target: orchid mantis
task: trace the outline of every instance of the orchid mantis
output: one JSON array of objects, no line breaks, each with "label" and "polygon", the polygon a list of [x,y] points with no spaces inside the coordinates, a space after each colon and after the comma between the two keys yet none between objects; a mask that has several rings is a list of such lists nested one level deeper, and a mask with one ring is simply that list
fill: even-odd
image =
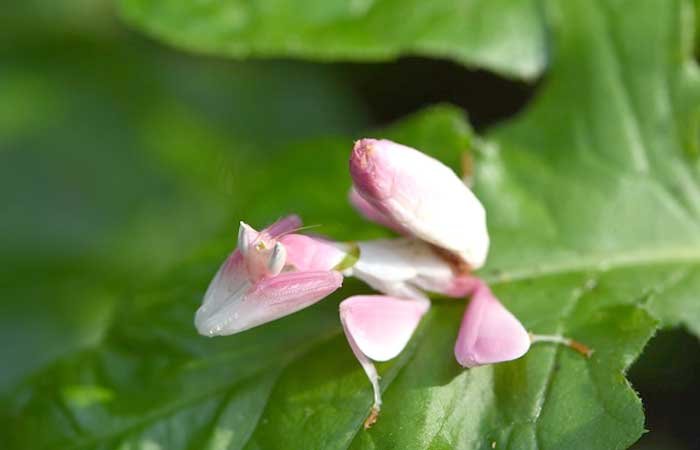
[{"label": "orchid mantis", "polygon": [[350,157],[350,172],[353,183],[348,199],[363,217],[399,233],[403,237],[353,243],[340,243],[299,233],[302,222],[296,215],[285,217],[259,232],[241,221],[237,247],[224,262],[212,281],[195,316],[195,325],[199,333],[206,336],[229,335],[278,319],[318,302],[342,286],[343,277],[356,277],[384,295],[351,296],[340,303],[340,321],[351,349],[370,381],[374,394],[374,402],[364,425],[368,429],[377,419],[382,401],[378,373],[372,361],[389,361],[403,350],[430,307],[429,292],[455,298],[472,297],[458,331],[454,352],[457,362],[466,368],[512,360],[526,354],[532,342],[542,341],[564,343],[588,355],[591,351],[581,344],[559,336],[537,336],[529,334],[518,320],[497,299],[486,284],[471,273],[485,264],[489,246],[485,210],[477,198],[452,170],[437,160],[411,148],[386,140],[363,139],[356,142]]}]

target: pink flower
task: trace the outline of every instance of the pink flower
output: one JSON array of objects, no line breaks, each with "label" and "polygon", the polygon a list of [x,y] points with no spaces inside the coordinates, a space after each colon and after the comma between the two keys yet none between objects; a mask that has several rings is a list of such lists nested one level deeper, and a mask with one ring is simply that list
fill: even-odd
[{"label": "pink flower", "polygon": [[352,201],[364,215],[373,220],[401,231],[405,230],[414,236],[453,253],[473,269],[481,267],[485,262],[489,245],[485,210],[477,198],[452,170],[437,160],[415,149],[386,140],[362,139],[355,143],[350,160],[350,171],[356,191],[367,202]]},{"label": "pink flower", "polygon": [[518,319],[505,308],[492,293],[485,283],[479,282],[476,287],[462,320],[454,350],[455,356],[460,365],[468,368],[516,359],[524,355],[529,349],[531,342],[530,336]]},{"label": "pink flower", "polygon": [[195,326],[200,334],[209,336],[234,334],[293,313],[323,299],[342,285],[343,276],[334,268],[346,258],[345,252],[328,242],[300,235],[290,234],[302,224],[297,216],[289,216],[277,222],[259,233],[245,223],[241,223],[238,238],[238,247],[224,262],[207,289],[202,304],[195,314]]}]

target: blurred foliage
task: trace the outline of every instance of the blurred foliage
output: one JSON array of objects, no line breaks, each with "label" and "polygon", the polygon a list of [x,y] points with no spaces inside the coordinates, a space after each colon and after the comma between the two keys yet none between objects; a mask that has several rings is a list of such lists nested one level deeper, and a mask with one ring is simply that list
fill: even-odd
[{"label": "blurred foliage", "polygon": [[[0,202],[3,206],[0,234],[2,293],[0,335],[17,344],[2,347],[1,357],[15,362],[0,372],[0,387],[72,346],[96,341],[115,297],[172,267],[215,237],[232,239],[244,189],[254,191],[256,182],[253,172],[264,172],[280,144],[329,132],[353,132],[367,122],[365,108],[340,81],[332,68],[287,62],[239,64],[189,57],[161,50],[112,25],[113,33],[95,35],[89,26],[73,27],[79,17],[92,24],[94,17],[82,9],[84,2],[53,4],[55,19],[48,28],[48,17],[33,24],[37,34],[28,31],[34,9],[18,2],[7,12],[15,26],[2,29],[15,46],[3,49],[0,79]],[[270,220],[285,211],[277,210],[259,219]],[[95,10],[100,22],[111,23]]]},{"label": "blurred foliage", "polygon": [[[0,205],[0,340],[0,356],[6,363],[0,371],[0,436],[6,448],[213,448],[492,448],[627,448],[644,429],[642,405],[623,375],[661,322],[700,332],[700,304],[695,297],[700,279],[700,184],[697,158],[699,89],[697,67],[692,60],[693,14],[691,2],[476,2],[423,4],[408,21],[396,2],[313,2],[306,8],[265,9],[273,3],[124,0],[121,7],[129,21],[174,44],[220,54],[296,56],[315,59],[385,59],[404,52],[444,57],[526,78],[543,70],[546,46],[551,47],[551,65],[533,103],[520,115],[477,138],[459,110],[446,106],[433,107],[373,133],[421,148],[458,168],[462,152],[472,150],[477,158],[476,191],[487,207],[494,251],[484,274],[507,306],[533,331],[570,334],[597,349],[590,361],[556,346],[537,346],[519,361],[462,372],[450,353],[463,303],[437,301],[404,354],[380,367],[386,403],[379,423],[368,433],[359,428],[370,404],[369,385],[343,339],[337,318],[337,300],[367,289],[355,283],[313,308],[237,336],[210,340],[195,335],[191,318],[211,275],[232,246],[238,219],[261,226],[292,210],[335,239],[362,239],[386,235],[380,228],[363,223],[344,201],[349,183],[346,160],[352,140],[366,133],[370,112],[338,66],[281,61],[229,62],[168,51],[125,31],[111,16],[111,3],[73,0],[48,4],[37,0],[12,4],[0,19],[0,37],[14,44],[0,51]],[[255,11],[256,17],[232,34],[225,24]],[[641,382],[656,384],[659,375],[635,368]],[[684,445],[658,438],[659,445]]]},{"label": "blurred foliage", "polygon": [[331,61],[346,60],[365,61],[390,59],[405,53],[454,59],[466,65],[486,67],[514,77],[533,78],[543,71],[546,58],[545,43],[541,6],[534,0],[513,1],[507,0],[435,0],[428,2],[417,0],[307,0],[301,5],[283,0],[238,0],[197,2],[172,0],[121,0],[123,16],[132,23],[175,45],[193,50],[236,57],[265,56],[288,56]]}]

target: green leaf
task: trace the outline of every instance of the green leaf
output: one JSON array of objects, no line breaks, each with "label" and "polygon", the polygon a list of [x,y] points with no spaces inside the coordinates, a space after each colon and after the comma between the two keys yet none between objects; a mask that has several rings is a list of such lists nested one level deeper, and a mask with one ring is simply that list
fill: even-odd
[{"label": "green leaf", "polygon": [[545,63],[544,33],[540,8],[537,1],[481,0],[398,1],[388,0],[308,0],[301,5],[283,0],[266,0],[252,1],[232,0],[199,2],[175,0],[120,0],[121,13],[128,22],[174,45],[194,51],[237,57],[294,57],[325,61],[349,60],[353,61],[388,60],[403,54],[434,56],[451,59],[469,66],[485,67],[513,77],[533,78],[543,70]]},{"label": "green leaf", "polygon": [[669,326],[681,323],[700,335],[700,308],[695,295],[700,278],[700,168],[698,161],[698,126],[700,118],[700,75],[692,54],[692,32],[689,3],[679,1],[657,6],[651,2],[638,2],[632,13],[625,2],[610,4],[602,1],[596,9],[578,1],[550,8],[556,44],[552,72],[536,100],[520,118],[492,132],[482,152],[477,191],[487,204],[493,245],[489,266],[491,279],[507,282],[575,272],[594,273],[626,269],[645,269],[639,280],[639,297],[645,297],[644,305]]},{"label": "green leaf", "polygon": [[[537,344],[524,358],[508,363],[462,371],[451,354],[464,302],[437,300],[404,352],[393,361],[379,365],[385,402],[379,422],[367,432],[361,426],[371,402],[370,386],[343,338],[337,317],[337,301],[366,288],[349,281],[340,293],[305,311],[236,336],[208,340],[195,334],[191,319],[210,277],[235,240],[208,245],[162,280],[140,286],[137,293],[116,305],[108,328],[92,348],[66,357],[28,380],[6,399],[1,419],[8,448],[308,449],[503,449],[621,449],[630,446],[644,431],[642,405],[623,375],[660,323],[682,323],[697,331],[699,320],[694,303],[700,258],[700,200],[697,159],[698,77],[687,42],[692,42],[684,2],[569,0],[545,3],[553,47],[553,68],[533,104],[520,117],[476,140],[458,110],[447,107],[432,108],[378,134],[454,161],[461,152],[477,146],[476,189],[487,208],[493,245],[488,267],[482,272],[504,303],[535,333],[565,333],[595,348],[590,360],[559,345]],[[345,164],[352,136],[291,143],[265,159],[246,155],[249,171],[240,171],[237,211],[257,225],[297,207],[309,223],[324,223],[323,232],[342,239],[381,235],[380,228],[362,224],[343,199],[349,183]]]}]

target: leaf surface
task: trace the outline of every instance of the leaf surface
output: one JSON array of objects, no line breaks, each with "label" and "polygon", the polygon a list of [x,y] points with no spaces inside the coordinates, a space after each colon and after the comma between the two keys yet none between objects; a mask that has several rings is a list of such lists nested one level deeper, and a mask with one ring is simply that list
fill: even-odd
[{"label": "leaf surface", "polygon": [[[700,278],[700,188],[697,157],[698,73],[691,58],[693,35],[686,16],[693,13],[687,1],[546,2],[546,19],[552,33],[552,68],[533,103],[519,116],[481,138],[474,137],[459,111],[446,106],[429,109],[375,135],[418,147],[455,165],[462,151],[474,149],[477,160],[475,189],[486,205],[493,245],[488,265],[481,273],[506,305],[534,333],[565,333],[596,350],[589,360],[563,347],[538,343],[524,358],[508,363],[462,371],[451,353],[465,302],[437,300],[406,349],[397,359],[379,365],[385,402],[379,422],[367,432],[361,426],[372,400],[369,384],[345,342],[337,317],[337,301],[368,289],[352,281],[332,297],[298,314],[233,337],[207,339],[196,335],[190,321],[207,283],[234,240],[214,242],[160,281],[143,287],[116,311],[104,336],[92,349],[71,355],[29,379],[5,402],[10,448],[317,449],[621,449],[629,447],[644,431],[642,404],[624,376],[658,326],[682,324],[699,333],[700,315],[696,294]],[[298,141],[275,153],[274,166],[254,166],[239,179],[240,214],[258,226],[284,212],[299,211],[309,223],[324,223],[323,232],[341,239],[379,237],[383,232],[358,220],[343,199],[349,184],[346,162],[353,136]]]}]

